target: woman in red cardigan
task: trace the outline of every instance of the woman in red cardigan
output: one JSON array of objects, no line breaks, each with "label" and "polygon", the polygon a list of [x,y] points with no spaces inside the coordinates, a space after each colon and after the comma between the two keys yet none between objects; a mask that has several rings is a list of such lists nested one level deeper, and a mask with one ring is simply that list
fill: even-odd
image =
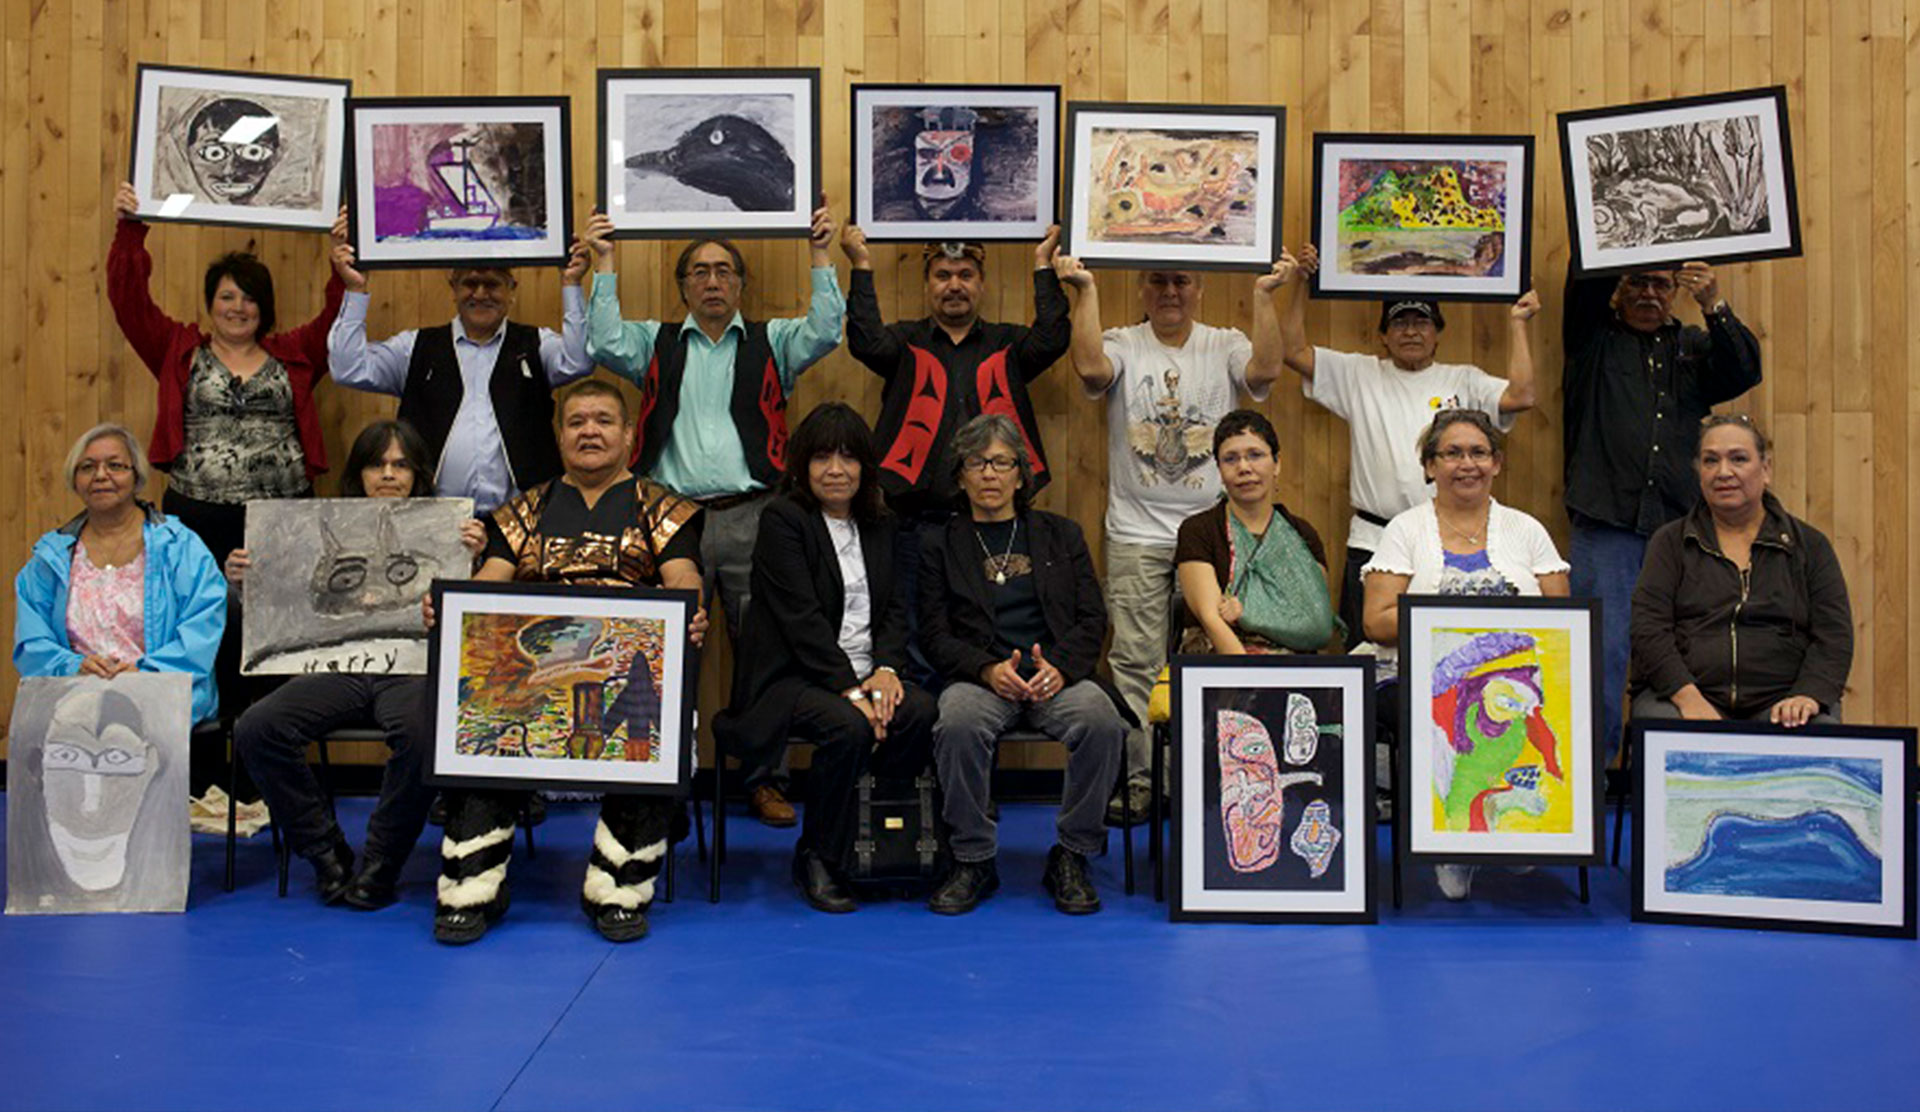
[{"label": "woman in red cardigan", "polygon": [[[230,253],[215,260],[204,275],[208,327],[172,319],[154,302],[148,285],[154,262],[144,246],[149,226],[137,219],[138,194],[124,182],[115,193],[118,224],[107,262],[108,293],[120,330],[158,382],[158,415],[148,452],[152,465],[170,476],[161,507],[199,535],[219,563],[244,542],[244,506],[248,499],[309,496],[313,477],[327,467],[313,396],[315,384],[327,374],[326,340],[345,288],[337,276],[329,279],[324,307],[315,319],[291,331],[276,334],[272,274],[252,254]],[[238,636],[231,626],[218,671],[230,673]]]}]

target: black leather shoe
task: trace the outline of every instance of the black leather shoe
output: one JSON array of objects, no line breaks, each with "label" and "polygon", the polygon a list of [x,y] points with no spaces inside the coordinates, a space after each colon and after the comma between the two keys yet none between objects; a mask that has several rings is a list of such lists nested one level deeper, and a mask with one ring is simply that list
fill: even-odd
[{"label": "black leather shoe", "polygon": [[331,905],[341,900],[353,878],[353,853],[347,842],[336,834],[335,840],[318,852],[307,856],[315,871],[316,887],[322,905]]},{"label": "black leather shoe", "polygon": [[370,855],[364,857],[358,869],[343,894],[343,900],[349,906],[360,911],[376,911],[391,905],[397,901],[397,868],[391,867],[381,859]]},{"label": "black leather shoe", "polygon": [[488,929],[504,915],[509,903],[509,894],[503,883],[498,897],[485,905],[457,908],[437,906],[434,924],[435,941],[450,945],[464,945],[477,941],[487,933]]},{"label": "black leather shoe", "polygon": [[818,854],[808,849],[796,853],[792,868],[793,879],[808,904],[819,911],[838,914],[856,911],[859,906]]},{"label": "black leather shoe", "polygon": [[1053,896],[1057,910],[1072,915],[1090,914],[1101,910],[1101,901],[1089,875],[1086,857],[1059,844],[1050,851],[1042,882],[1047,892]]},{"label": "black leather shoe", "polygon": [[649,931],[649,925],[644,912],[637,908],[625,908],[614,905],[607,905],[600,908],[592,917],[594,927],[601,936],[610,942],[621,943],[635,941],[645,937]]},{"label": "black leather shoe", "polygon": [[955,861],[946,878],[932,894],[928,902],[929,909],[939,914],[958,915],[972,911],[985,898],[997,890],[999,884],[995,862],[991,858],[980,862]]}]

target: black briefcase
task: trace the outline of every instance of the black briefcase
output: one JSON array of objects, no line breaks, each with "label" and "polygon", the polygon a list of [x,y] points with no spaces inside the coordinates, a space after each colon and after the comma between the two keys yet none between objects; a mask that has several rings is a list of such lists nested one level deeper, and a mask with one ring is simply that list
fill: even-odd
[{"label": "black briefcase", "polygon": [[929,773],[910,778],[863,776],[857,781],[857,822],[850,879],[859,882],[934,881],[942,870],[944,849],[939,833],[936,779]]}]

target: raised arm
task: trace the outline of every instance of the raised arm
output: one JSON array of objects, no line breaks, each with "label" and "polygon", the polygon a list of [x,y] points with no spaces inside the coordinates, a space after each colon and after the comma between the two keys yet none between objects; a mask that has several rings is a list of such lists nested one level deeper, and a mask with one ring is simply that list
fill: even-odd
[{"label": "raised arm", "polygon": [[[1283,248],[1280,259],[1275,261],[1269,272],[1255,279],[1252,305],[1252,354],[1245,371],[1247,391],[1257,398],[1278,378],[1282,366],[1287,364],[1288,345],[1273,299],[1276,292],[1282,291],[1300,266],[1294,256]],[[1305,375],[1311,376],[1311,355]]]},{"label": "raised arm", "polygon": [[1709,404],[1717,404],[1734,398],[1758,385],[1762,378],[1761,352],[1757,338],[1736,316],[1721,292],[1714,272],[1705,262],[1686,262],[1676,273],[1676,282],[1691,293],[1700,307],[1706,323],[1706,359],[1700,393]]},{"label": "raised arm", "polygon": [[1050,262],[1059,242],[1059,226],[1054,224],[1034,251],[1035,267],[1033,274],[1035,309],[1034,321],[1014,346],[1013,353],[1020,379],[1027,381],[1037,378],[1068,352],[1072,334],[1068,300]]},{"label": "raised arm", "polygon": [[841,247],[850,264],[846,311],[847,342],[850,353],[871,371],[884,379],[890,378],[897,366],[902,349],[901,341],[887,326],[881,315],[873,278],[870,253],[864,233],[858,226],[850,223],[843,228],[840,237]]},{"label": "raised arm", "polygon": [[[1303,246],[1297,258],[1283,251],[1282,263],[1293,262],[1281,285],[1282,306],[1278,316],[1283,361],[1284,365],[1311,382],[1315,373],[1315,350],[1305,337],[1306,278],[1317,270],[1319,262],[1316,248],[1311,243]],[[1256,331],[1259,326],[1259,309],[1256,304]]]},{"label": "raised arm", "polygon": [[809,310],[806,317],[777,319],[768,322],[768,331],[783,389],[790,392],[800,373],[839,346],[847,314],[847,303],[841,292],[825,246],[833,241],[837,228],[828,208],[822,207],[814,212],[810,243],[811,268],[809,272],[810,290]]},{"label": "raised arm", "polygon": [[1106,353],[1101,325],[1097,286],[1093,276],[1077,258],[1061,253],[1056,247],[1052,260],[1053,270],[1061,285],[1076,291],[1070,319],[1072,366],[1089,395],[1101,395],[1112,386],[1115,376],[1115,368]]},{"label": "raised arm", "polygon": [[1501,413],[1514,413],[1531,409],[1537,402],[1530,322],[1540,309],[1541,303],[1536,291],[1528,290],[1510,309],[1510,355],[1506,388],[1498,402]]},{"label": "raised arm", "polygon": [[144,244],[150,227],[137,217],[138,198],[131,185],[123,182],[115,192],[117,222],[107,261],[107,291],[111,307],[124,336],[148,369],[158,377],[172,340],[179,331],[192,327],[168,317],[151,298],[150,283],[153,261]]},{"label": "raised arm", "polygon": [[589,221],[585,239],[594,256],[594,281],[587,312],[586,351],[592,360],[635,382],[641,381],[652,357],[654,342],[659,330],[658,321],[622,321],[614,263],[613,224],[604,213],[595,213]]},{"label": "raised arm", "polygon": [[561,274],[562,328],[559,334],[543,327],[540,331],[540,360],[550,386],[557,388],[590,373],[594,364],[587,352],[586,329],[587,311],[583,284],[594,254],[581,236],[571,246],[568,261]]}]

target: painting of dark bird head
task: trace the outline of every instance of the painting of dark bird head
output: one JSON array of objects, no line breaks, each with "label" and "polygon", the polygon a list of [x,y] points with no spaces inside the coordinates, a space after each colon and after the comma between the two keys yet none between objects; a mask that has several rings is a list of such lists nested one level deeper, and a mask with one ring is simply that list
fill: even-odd
[{"label": "painting of dark bird head", "polygon": [[251,565],[244,580],[242,663],[247,674],[296,674],[326,672],[421,674],[426,671],[426,634],[420,606],[434,579],[466,579],[472,559],[460,540],[460,524],[473,515],[470,499],[343,499],[254,500],[247,507],[247,547]]},{"label": "painting of dark bird head", "polygon": [[625,209],[630,211],[784,213],[796,205],[795,136],[801,110],[796,96],[778,93],[737,95],[717,91],[710,93],[628,93],[625,98]]}]

